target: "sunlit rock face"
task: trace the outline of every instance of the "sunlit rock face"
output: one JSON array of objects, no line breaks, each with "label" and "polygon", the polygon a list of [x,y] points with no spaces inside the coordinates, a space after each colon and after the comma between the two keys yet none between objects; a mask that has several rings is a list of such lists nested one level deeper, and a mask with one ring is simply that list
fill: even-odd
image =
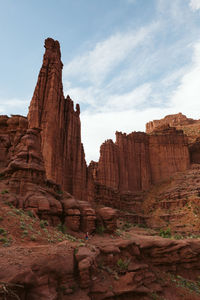
[{"label": "sunlit rock face", "polygon": [[58,41],[49,38],[45,40],[45,53],[43,59],[43,63],[38,78],[38,80],[29,109],[28,118],[28,124],[29,128],[41,128],[41,149],[44,159],[46,174],[47,178],[52,180],[61,185],[62,188],[81,200],[86,196],[86,165],[84,152],[82,143],[81,143],[80,120],[80,110],[79,105],[76,105],[76,110],[74,110],[73,102],[68,95],[66,99],[63,94],[62,75],[62,69],[63,65],[61,59],[60,46]]},{"label": "sunlit rock face", "polygon": [[[119,209],[128,209],[137,212],[138,200],[139,195],[135,195],[135,192],[141,192],[149,189],[152,184],[156,184],[170,178],[174,173],[187,170],[190,165],[190,160],[188,148],[188,141],[182,130],[177,130],[173,127],[168,126],[149,134],[137,131],[127,135],[120,132],[116,132],[116,142],[109,140],[102,144],[100,151],[100,158],[98,163],[92,162],[89,167],[89,172],[93,179],[94,183],[93,192],[94,198],[97,203],[115,207]],[[135,201],[134,206],[130,202]]]}]

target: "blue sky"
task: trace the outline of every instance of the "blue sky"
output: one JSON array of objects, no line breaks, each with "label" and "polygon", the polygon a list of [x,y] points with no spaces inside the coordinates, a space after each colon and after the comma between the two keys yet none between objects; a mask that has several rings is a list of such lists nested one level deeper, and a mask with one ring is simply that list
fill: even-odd
[{"label": "blue sky", "polygon": [[200,0],[30,0],[0,0],[0,34],[1,38],[0,61],[0,114],[27,114],[28,106],[32,96],[42,62],[44,38],[51,37],[60,41],[61,47],[63,65],[63,83],[65,95],[69,94],[75,103],[79,103],[81,108],[82,135],[87,161],[98,160],[100,144],[110,138],[115,139],[115,130],[129,133],[133,131],[144,131],[146,122],[163,117],[168,114],[181,112],[196,119],[200,119]]}]

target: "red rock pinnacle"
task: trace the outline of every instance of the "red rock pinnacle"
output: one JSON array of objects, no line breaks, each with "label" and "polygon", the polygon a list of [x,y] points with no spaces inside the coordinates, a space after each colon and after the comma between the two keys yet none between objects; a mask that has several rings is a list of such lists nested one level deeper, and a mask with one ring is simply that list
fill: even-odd
[{"label": "red rock pinnacle", "polygon": [[46,38],[44,46],[46,50],[43,59],[43,63],[38,78],[38,80],[30,106],[28,116],[29,128],[41,128],[42,145],[41,145],[45,166],[47,178],[52,180],[61,185],[63,189],[69,192],[78,198],[83,198],[86,191],[86,165],[83,147],[81,143],[80,122],[79,114],[80,114],[79,104],[74,111],[73,102],[68,95],[65,100],[63,92],[62,77],[62,69],[63,65],[61,59],[60,47],[59,42],[54,40],[51,38]]}]

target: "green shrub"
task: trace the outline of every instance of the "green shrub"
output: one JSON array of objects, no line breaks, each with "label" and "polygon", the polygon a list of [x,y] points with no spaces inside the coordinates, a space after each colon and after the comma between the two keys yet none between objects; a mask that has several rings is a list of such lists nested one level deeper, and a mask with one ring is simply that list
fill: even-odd
[{"label": "green shrub", "polygon": [[132,225],[134,224],[132,224],[128,222],[127,222],[123,224],[122,229],[125,230],[129,229],[134,226]]},{"label": "green shrub", "polygon": [[122,260],[122,258],[121,258],[117,261],[117,265],[121,271],[126,271],[128,268],[130,261],[130,259]]},{"label": "green shrub", "polygon": [[64,234],[66,233],[67,229],[65,224],[60,223],[59,225],[58,223],[57,229]]},{"label": "green shrub", "polygon": [[24,215],[24,211],[20,209],[15,208],[13,211],[14,211],[16,215],[21,215],[19,216]]},{"label": "green shrub", "polygon": [[103,234],[105,230],[105,227],[102,225],[98,225],[96,228],[97,235],[98,234]]},{"label": "green shrub", "polygon": [[40,227],[43,228],[44,228],[49,225],[48,221],[46,220],[41,220],[40,223]]},{"label": "green shrub", "polygon": [[179,240],[184,238],[182,235],[176,234],[174,235],[174,239]]},{"label": "green shrub", "polygon": [[9,191],[5,189],[6,190],[2,190],[1,193],[2,195],[5,194],[9,193]]},{"label": "green shrub", "polygon": [[163,237],[164,238],[170,238],[171,236],[171,229],[169,228],[165,229],[167,230],[161,229],[160,228],[159,236]]},{"label": "green shrub", "polygon": [[34,217],[34,215],[32,211],[28,210],[26,211],[28,216],[30,217]]},{"label": "green shrub", "polygon": [[32,240],[30,241],[35,241],[36,239],[35,235],[31,235],[30,239]]},{"label": "green shrub", "polygon": [[29,230],[23,230],[23,236],[27,236],[29,232],[27,231]]},{"label": "green shrub", "polygon": [[61,190],[57,190],[57,193],[60,195],[64,194],[63,193],[63,191]]},{"label": "green shrub", "polygon": [[0,235],[6,236],[7,235],[7,231],[3,228],[0,228]]}]

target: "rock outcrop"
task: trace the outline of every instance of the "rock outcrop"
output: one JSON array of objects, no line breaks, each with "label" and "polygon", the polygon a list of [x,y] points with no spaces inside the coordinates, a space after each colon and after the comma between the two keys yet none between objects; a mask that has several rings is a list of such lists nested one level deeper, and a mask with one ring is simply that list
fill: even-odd
[{"label": "rock outcrop", "polygon": [[192,124],[196,123],[198,121],[187,117],[181,113],[177,113],[179,114],[174,114],[165,116],[164,118],[159,120],[155,120],[151,121],[146,124],[146,133],[150,133],[154,131],[156,129],[163,126],[164,125],[168,125],[171,127],[175,127]]},{"label": "rock outcrop", "polygon": [[38,80],[29,109],[28,118],[29,128],[41,128],[41,150],[43,155],[46,173],[47,178],[61,185],[62,189],[72,194],[77,198],[81,199],[85,197],[86,191],[86,165],[83,147],[81,142],[80,121],[80,109],[78,103],[76,106],[76,110],[74,110],[73,102],[68,95],[66,99],[63,94],[62,77],[62,66],[60,48],[59,42],[49,38],[45,40],[45,52],[41,69],[39,75]]},{"label": "rock outcrop", "polygon": [[187,170],[190,164],[187,138],[181,130],[169,127],[168,126],[157,131],[150,135],[140,132],[134,132],[128,135],[117,132],[115,143],[110,140],[106,141],[101,147],[100,154],[100,158],[98,163],[92,162],[89,167],[90,173],[94,181],[94,198],[96,203],[112,206],[119,209],[125,209],[137,212],[141,202],[141,192],[149,189],[152,184],[156,184],[170,178],[174,173]]},{"label": "rock outcrop", "polygon": [[[0,250],[0,278],[1,282],[0,289],[0,295],[13,297],[23,299],[28,299],[32,300],[39,299],[43,300],[48,299],[81,299],[85,300],[122,299],[142,299],[151,300],[152,296],[167,299],[173,299],[177,300],[182,299],[199,299],[199,285],[191,280],[198,280],[200,264],[200,242],[196,240],[190,240],[178,241],[149,236],[140,236],[129,232],[129,239],[113,239],[109,238],[97,241],[93,244],[85,245],[81,246],[77,243],[62,242],[56,245],[47,245],[28,247],[24,246],[13,247],[12,251],[3,247]],[[189,291],[184,298],[183,294],[184,290],[178,291],[172,283],[180,284],[181,280],[187,283],[187,287],[195,287]]]},{"label": "rock outcrop", "polygon": [[64,224],[72,231],[94,232],[96,228],[96,213],[88,202],[78,201],[72,197],[69,193],[62,191],[61,186],[51,180],[47,179],[43,157],[41,150],[41,140],[40,129],[36,128],[27,128],[28,123],[27,118],[15,115],[10,118],[6,116],[1,116],[0,139],[1,162],[0,173],[0,178],[1,200],[8,202],[18,208],[31,211],[35,216],[47,220],[50,225]]}]

